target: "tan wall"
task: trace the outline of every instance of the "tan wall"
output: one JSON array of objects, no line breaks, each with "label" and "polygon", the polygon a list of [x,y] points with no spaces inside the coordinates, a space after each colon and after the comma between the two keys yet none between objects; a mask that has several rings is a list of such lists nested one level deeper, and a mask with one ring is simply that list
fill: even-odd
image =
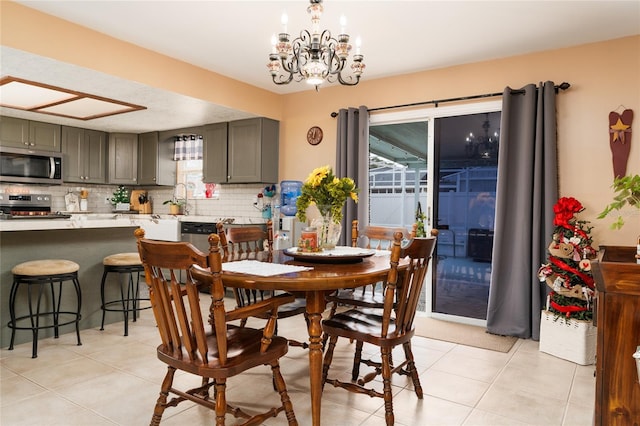
[{"label": "tan wall", "polygon": [[[620,232],[607,229],[610,221],[595,218],[612,197],[611,185],[613,177],[608,128],[608,114],[622,106],[635,111],[635,128],[640,121],[640,35],[610,41],[413,74],[374,80],[364,79],[358,86],[321,89],[319,93],[308,91],[287,96],[284,104],[281,158],[281,176],[288,179],[304,179],[310,170],[319,165],[335,163],[336,122],[329,113],[345,107],[365,105],[371,108],[462,96],[500,92],[507,86],[519,88],[527,84],[550,80],[558,84],[566,80],[572,87],[558,95],[558,143],[560,196],[573,196],[584,204],[586,209],[579,217],[592,221],[594,242],[598,244],[621,245],[634,245],[640,233],[640,211],[629,210],[625,226]],[[640,175],[640,132],[635,131],[627,173]],[[305,141],[306,130],[313,125],[320,125],[325,131],[325,140],[318,146],[310,146]]]},{"label": "tan wall", "polygon": [[[640,114],[640,35],[616,40],[376,80],[367,80],[365,71],[364,80],[356,87],[335,87],[280,96],[233,80],[37,12],[14,3],[3,1],[1,6],[2,44],[161,88],[210,101],[214,103],[280,120],[281,124],[280,175],[282,179],[304,179],[313,167],[335,163],[336,122],[330,113],[344,107],[365,105],[370,108],[502,91],[506,85],[517,89],[527,84],[550,80],[558,84],[566,80],[573,86],[558,96],[558,126],[560,195],[577,197],[587,208],[581,217],[592,221],[594,241],[598,244],[633,245],[640,232],[640,215],[629,216],[623,231],[608,231],[608,220],[598,220],[594,218],[611,199],[612,166],[608,140],[608,113],[622,105]],[[628,174],[640,174],[640,136],[635,132],[628,168]],[[313,124],[324,128],[325,140],[314,148],[306,143],[306,132]]]}]

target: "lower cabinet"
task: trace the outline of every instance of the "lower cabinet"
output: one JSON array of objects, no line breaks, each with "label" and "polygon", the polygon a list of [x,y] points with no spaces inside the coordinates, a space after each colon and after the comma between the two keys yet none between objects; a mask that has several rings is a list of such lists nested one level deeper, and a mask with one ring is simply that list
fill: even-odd
[{"label": "lower cabinet", "polygon": [[72,127],[62,126],[62,149],[64,165],[63,170],[63,182],[91,183],[98,184],[106,182],[107,133],[99,131]]},{"label": "lower cabinet", "polygon": [[612,246],[601,246],[598,260],[593,262],[592,268],[597,290],[597,335],[595,426],[618,425],[640,425],[640,378],[634,354],[640,345],[640,265],[635,262],[636,247]]}]

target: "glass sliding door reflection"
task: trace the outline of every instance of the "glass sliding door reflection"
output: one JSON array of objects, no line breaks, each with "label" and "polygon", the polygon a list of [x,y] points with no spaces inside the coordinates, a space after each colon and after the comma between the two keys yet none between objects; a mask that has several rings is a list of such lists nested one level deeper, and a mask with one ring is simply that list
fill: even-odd
[{"label": "glass sliding door reflection", "polygon": [[498,136],[500,121],[500,112],[494,112],[441,118],[435,121],[435,161],[434,216],[437,221],[433,224],[439,231],[434,267],[434,282],[432,298],[432,312],[484,320],[486,315],[491,269],[491,256],[493,241],[498,152]]}]

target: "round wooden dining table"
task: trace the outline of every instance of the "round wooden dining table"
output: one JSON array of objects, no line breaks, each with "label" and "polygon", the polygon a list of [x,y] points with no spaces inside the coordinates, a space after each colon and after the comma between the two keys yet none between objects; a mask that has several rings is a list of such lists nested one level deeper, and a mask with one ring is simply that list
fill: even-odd
[{"label": "round wooden dining table", "polygon": [[[224,271],[222,275],[224,286],[264,290],[279,290],[304,293],[306,298],[306,310],[308,317],[310,390],[312,413],[312,425],[317,426],[321,425],[322,365],[323,350],[322,345],[322,330],[321,326],[322,314],[326,307],[325,295],[337,289],[359,287],[385,280],[390,267],[390,256],[380,253],[348,263],[339,258],[312,262],[297,260],[278,249],[270,255],[258,256],[257,260],[279,264],[311,267],[312,269],[269,276],[262,276],[253,274]],[[403,270],[402,260],[397,269]]]}]

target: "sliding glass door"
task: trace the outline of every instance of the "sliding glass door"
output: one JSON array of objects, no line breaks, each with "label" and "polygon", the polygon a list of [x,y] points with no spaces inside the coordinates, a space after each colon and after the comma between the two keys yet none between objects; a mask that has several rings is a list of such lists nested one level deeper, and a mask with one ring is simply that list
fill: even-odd
[{"label": "sliding glass door", "polygon": [[420,309],[435,317],[441,317],[481,325],[485,323],[491,265],[491,256],[500,118],[500,102],[487,102],[465,106],[430,108],[420,111],[396,112],[370,116],[370,160],[369,169],[370,223],[376,225],[410,227],[415,220],[416,209],[419,205],[427,216],[427,228],[438,228],[439,235],[430,275],[427,279]]}]

